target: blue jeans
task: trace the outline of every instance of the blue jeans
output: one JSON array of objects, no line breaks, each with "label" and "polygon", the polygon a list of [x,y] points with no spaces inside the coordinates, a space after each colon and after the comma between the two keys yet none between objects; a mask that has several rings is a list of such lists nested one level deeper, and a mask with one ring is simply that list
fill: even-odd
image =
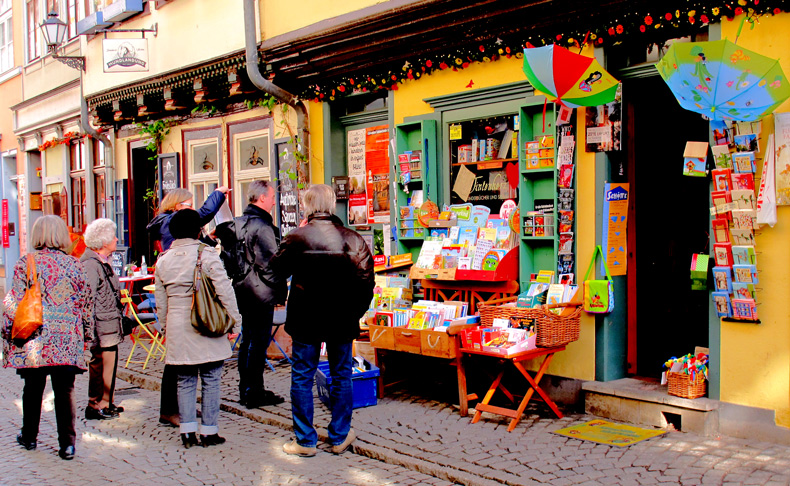
[{"label": "blue jeans", "polygon": [[252,306],[241,304],[240,309],[242,316],[242,337],[238,355],[239,385],[240,402],[255,406],[261,402],[265,390],[263,376],[266,363],[266,354],[271,338],[274,307],[266,304],[259,304]]},{"label": "blue jeans", "polygon": [[[317,443],[317,434],[313,426],[314,405],[313,390],[313,383],[319,360],[321,344],[307,344],[293,341],[291,392],[293,423],[294,430],[298,444],[305,447],[315,447]],[[332,418],[328,428],[329,442],[333,445],[339,445],[345,440],[350,430],[353,407],[352,376],[352,343],[326,343],[332,379],[330,390],[330,405],[332,412]]]},{"label": "blue jeans", "polygon": [[197,432],[198,428],[196,413],[197,380],[199,374],[202,382],[202,423],[200,427],[200,435],[212,435],[218,433],[218,421],[221,397],[220,386],[224,361],[216,361],[194,365],[175,365],[178,375],[178,401],[180,417],[180,430],[181,434]]}]

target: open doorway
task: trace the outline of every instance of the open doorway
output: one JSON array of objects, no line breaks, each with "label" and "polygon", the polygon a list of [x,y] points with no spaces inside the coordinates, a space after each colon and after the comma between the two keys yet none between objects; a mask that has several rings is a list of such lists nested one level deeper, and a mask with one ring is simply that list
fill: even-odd
[{"label": "open doorway", "polygon": [[129,199],[128,203],[130,231],[130,247],[129,252],[131,261],[139,265],[141,259],[144,254],[147,262],[151,266],[155,261],[154,246],[148,234],[146,227],[155,214],[156,206],[156,199],[151,195],[156,193],[156,159],[150,160],[151,153],[143,146],[131,148],[129,158]]},{"label": "open doorway", "polygon": [[627,125],[626,148],[631,155],[628,159],[628,172],[634,200],[634,211],[629,217],[634,224],[628,229],[634,233],[629,242],[633,248],[629,257],[629,332],[636,332],[636,339],[629,339],[629,357],[633,357],[630,372],[642,377],[658,378],[667,359],[693,352],[695,346],[708,346],[708,292],[690,289],[690,266],[692,253],[709,253],[709,182],[707,178],[682,176],[683,152],[687,141],[709,141],[709,124],[699,115],[681,108],[662,79],[658,75],[624,81],[624,99],[630,120]]}]

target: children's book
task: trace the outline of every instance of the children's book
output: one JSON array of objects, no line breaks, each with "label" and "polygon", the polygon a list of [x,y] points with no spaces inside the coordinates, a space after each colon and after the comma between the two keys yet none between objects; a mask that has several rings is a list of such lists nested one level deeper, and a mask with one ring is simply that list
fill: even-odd
[{"label": "children's book", "polygon": [[485,254],[483,258],[481,266],[481,270],[488,271],[495,271],[499,263],[506,253],[506,250],[496,249],[492,249]]},{"label": "children's book", "polygon": [[731,244],[729,243],[714,243],[714,254],[716,266],[723,267],[731,267],[733,263]]},{"label": "children's book", "polygon": [[488,219],[490,212],[490,208],[480,205],[473,205],[471,213],[471,223],[478,227],[484,228]]},{"label": "children's book", "polygon": [[736,191],[741,190],[748,190],[753,192],[755,189],[754,178],[754,174],[748,172],[746,173],[731,173],[731,188]]},{"label": "children's book", "polygon": [[748,299],[756,299],[755,285],[750,283],[733,282],[733,288],[732,292],[733,294],[733,298]]},{"label": "children's book", "polygon": [[732,154],[733,164],[733,171],[740,173],[754,173],[756,169],[754,152],[737,152]]},{"label": "children's book", "polygon": [[730,230],[731,236],[731,241],[733,245],[746,246],[754,246],[755,242],[753,229],[749,228],[733,228]]},{"label": "children's book", "polygon": [[497,232],[495,228],[489,228],[483,227],[478,229],[477,236],[477,240],[485,239],[489,240],[493,242],[496,240],[496,236]]},{"label": "children's book", "polygon": [[756,303],[754,299],[738,299],[734,298],[731,302],[732,308],[732,317],[740,319],[757,320],[757,316]]},{"label": "children's book", "polygon": [[442,238],[448,238],[449,236],[449,228],[431,228],[429,234],[429,236],[433,237]]},{"label": "children's book", "polygon": [[514,246],[514,242],[511,237],[512,233],[508,225],[503,227],[496,228],[495,248],[508,250]]},{"label": "children's book", "polygon": [[472,259],[471,270],[481,270],[483,261],[486,255],[493,247],[494,242],[491,240],[482,239],[484,240],[478,240],[475,246],[475,252]]},{"label": "children's book", "polygon": [[733,260],[734,264],[741,265],[756,265],[756,254],[754,246],[745,246],[739,245],[732,247],[733,256]]},{"label": "children's book", "polygon": [[473,205],[470,203],[463,204],[457,204],[444,207],[443,211],[449,211],[455,213],[457,222],[457,226],[469,226],[474,224],[471,221],[471,217]]},{"label": "children's book", "polygon": [[716,243],[730,243],[729,223],[726,219],[722,218],[717,218],[712,220],[712,226],[714,234],[714,239]]},{"label": "children's book", "polygon": [[729,147],[725,144],[726,145],[715,145],[711,147],[711,151],[712,151],[716,168],[721,169],[732,169],[732,162],[729,151]]},{"label": "children's book", "polygon": [[449,228],[448,237],[453,245],[458,243],[460,228],[461,227],[455,226]]},{"label": "children's book", "polygon": [[712,269],[714,280],[714,287],[716,291],[731,292],[732,290],[732,269],[729,267],[725,267],[717,266]]},{"label": "children's book", "polygon": [[459,229],[459,233],[457,242],[461,245],[465,244],[468,246],[475,246],[477,239],[477,232],[478,228],[475,226],[460,226]]},{"label": "children's book", "polygon": [[553,284],[555,277],[555,272],[550,270],[539,270],[536,280],[538,282],[549,284]]},{"label": "children's book", "polygon": [[532,282],[527,291],[523,292],[518,296],[516,305],[519,307],[531,308],[536,305],[544,304],[546,301],[546,294],[549,288],[549,284],[537,282]]},{"label": "children's book", "polygon": [[393,327],[393,313],[385,311],[377,311],[374,318],[376,325],[380,326],[389,327]]},{"label": "children's book", "polygon": [[540,161],[538,153],[528,153],[526,157],[526,170],[532,170],[540,168]]},{"label": "children's book", "polygon": [[715,304],[717,315],[720,317],[731,317],[732,313],[730,305],[730,297],[728,292],[712,292],[712,298]]},{"label": "children's book", "polygon": [[739,189],[733,189],[731,192],[731,196],[732,202],[737,203],[739,209],[756,209],[756,200],[754,190],[750,189],[743,190]]},{"label": "children's book", "polygon": [[733,265],[733,269],[734,281],[741,283],[748,283],[755,284],[759,283],[758,280],[756,266],[754,265]]},{"label": "children's book", "polygon": [[722,169],[716,169],[712,170],[713,186],[714,190],[719,191],[731,191],[731,180],[730,176],[731,172],[727,167]]}]

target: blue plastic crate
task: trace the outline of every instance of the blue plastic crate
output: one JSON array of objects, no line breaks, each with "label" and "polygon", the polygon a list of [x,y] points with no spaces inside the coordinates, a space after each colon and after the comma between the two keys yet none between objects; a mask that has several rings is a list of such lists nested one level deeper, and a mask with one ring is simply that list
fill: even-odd
[{"label": "blue plastic crate", "polygon": [[[377,405],[377,386],[378,378],[380,373],[378,368],[371,363],[365,361],[370,368],[370,370],[362,372],[354,369],[352,377],[353,403],[353,409]],[[318,369],[315,378],[316,385],[318,389],[318,394],[320,399],[325,405],[330,406],[330,401],[329,388],[332,383],[332,378],[329,372],[329,364],[326,360],[318,363]]]}]

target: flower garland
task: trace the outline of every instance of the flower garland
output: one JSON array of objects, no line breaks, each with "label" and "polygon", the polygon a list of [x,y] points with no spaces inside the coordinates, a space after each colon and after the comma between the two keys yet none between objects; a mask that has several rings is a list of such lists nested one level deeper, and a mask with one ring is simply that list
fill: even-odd
[{"label": "flower garland", "polygon": [[45,142],[38,146],[38,151],[42,152],[48,149],[57,145],[64,145],[70,143],[72,140],[83,137],[83,135],[77,132],[66,132],[61,139],[56,138]]},{"label": "flower garland", "polygon": [[652,11],[630,12],[619,18],[610,19],[597,26],[569,31],[539,32],[532,30],[522,33],[522,37],[503,37],[448,52],[406,60],[402,66],[389,66],[377,72],[345,76],[324,82],[310,85],[299,94],[300,98],[316,101],[330,101],[355,93],[374,91],[384,89],[397,91],[398,85],[438,70],[451,69],[456,72],[475,62],[491,62],[501,58],[523,58],[523,49],[527,47],[537,47],[554,43],[565,47],[579,49],[588,44],[601,47],[636,41],[643,43],[646,47],[656,43],[664,44],[665,40],[704,32],[708,25],[724,21],[734,21],[737,16],[746,15],[745,19],[753,30],[761,15],[776,15],[788,11],[784,0],[691,0],[672,3],[684,6],[675,8],[657,7]]}]

